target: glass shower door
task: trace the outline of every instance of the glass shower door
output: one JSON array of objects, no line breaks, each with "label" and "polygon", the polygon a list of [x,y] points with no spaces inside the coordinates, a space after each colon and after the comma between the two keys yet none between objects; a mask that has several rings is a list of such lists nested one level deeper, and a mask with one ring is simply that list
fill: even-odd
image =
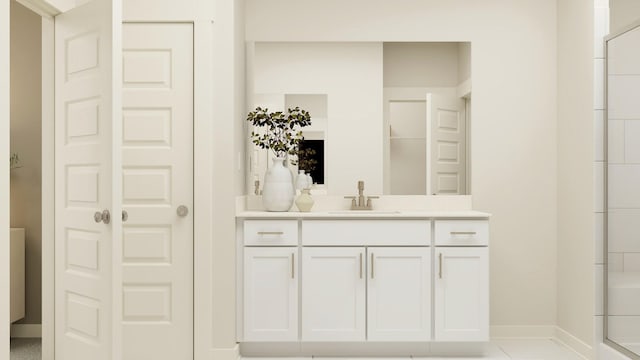
[{"label": "glass shower door", "polygon": [[607,255],[605,278],[605,342],[635,359],[640,359],[640,22],[635,27],[631,27],[607,39],[607,65],[606,70],[607,92],[606,122],[607,136],[607,148],[606,171],[607,186],[605,215],[606,229],[605,254]]}]

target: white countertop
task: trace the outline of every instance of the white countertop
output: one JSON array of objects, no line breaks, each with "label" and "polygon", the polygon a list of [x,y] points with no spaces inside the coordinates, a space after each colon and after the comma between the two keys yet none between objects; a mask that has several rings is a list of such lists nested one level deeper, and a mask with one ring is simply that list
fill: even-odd
[{"label": "white countertop", "polygon": [[490,218],[491,214],[483,212],[469,210],[459,211],[418,211],[414,210],[408,211],[394,211],[378,210],[366,211],[334,210],[336,211],[300,212],[296,211],[280,212],[254,211],[240,211],[236,213],[236,218],[250,218],[254,219],[258,218],[271,219],[356,219],[364,218],[387,219],[421,219],[432,218],[445,219],[449,218],[456,219],[485,219]]}]

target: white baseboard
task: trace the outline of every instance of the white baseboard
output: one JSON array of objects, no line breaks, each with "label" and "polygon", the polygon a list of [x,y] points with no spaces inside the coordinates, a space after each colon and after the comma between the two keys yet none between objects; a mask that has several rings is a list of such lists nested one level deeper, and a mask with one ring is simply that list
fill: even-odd
[{"label": "white baseboard", "polygon": [[12,338],[42,338],[42,324],[12,324],[10,333]]},{"label": "white baseboard", "polygon": [[210,350],[209,354],[210,354],[209,358],[213,360],[236,360],[240,359],[239,344],[237,344],[232,348],[215,348]]},{"label": "white baseboard", "polygon": [[593,347],[587,344],[574,336],[560,327],[556,327],[555,339],[573,350],[579,354],[586,359],[594,359],[594,354]]},{"label": "white baseboard", "polygon": [[540,326],[490,326],[490,335],[491,339],[524,339],[547,338],[554,338],[556,334],[555,326],[551,325],[544,325]]}]

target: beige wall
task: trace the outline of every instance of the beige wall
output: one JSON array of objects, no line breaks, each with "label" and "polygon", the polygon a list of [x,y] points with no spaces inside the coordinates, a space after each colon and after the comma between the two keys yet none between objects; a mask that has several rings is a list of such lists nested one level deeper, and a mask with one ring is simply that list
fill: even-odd
[{"label": "beige wall", "polygon": [[611,33],[615,33],[622,28],[640,19],[640,1],[636,0],[609,0],[610,24]]},{"label": "beige wall", "polygon": [[463,42],[458,44],[458,78],[459,84],[467,80],[471,77],[471,44],[467,42]]},{"label": "beige wall", "polygon": [[[473,208],[493,213],[491,225],[491,324],[495,326],[556,325],[556,240],[557,236],[556,209],[556,155],[556,97],[557,85],[556,0],[503,1],[499,0],[474,1],[404,0],[384,2],[327,0],[320,2],[304,2],[292,0],[247,0],[247,40],[259,41],[472,41],[473,121],[471,128],[473,161],[472,168]],[[287,19],[276,22],[272,19]]]},{"label": "beige wall", "polygon": [[458,43],[402,43],[383,43],[384,81],[384,87],[454,87],[458,85]]},{"label": "beige wall", "polygon": [[593,171],[593,128],[593,3],[580,0],[559,0],[558,5],[558,176],[558,266],[558,326],[591,346],[593,335],[594,294],[593,281],[594,248],[593,243],[594,222]]},{"label": "beige wall", "polygon": [[11,227],[26,228],[26,317],[20,322],[30,324],[41,324],[41,17],[12,0],[11,5],[11,126],[11,151],[18,153],[23,167],[11,171]]}]

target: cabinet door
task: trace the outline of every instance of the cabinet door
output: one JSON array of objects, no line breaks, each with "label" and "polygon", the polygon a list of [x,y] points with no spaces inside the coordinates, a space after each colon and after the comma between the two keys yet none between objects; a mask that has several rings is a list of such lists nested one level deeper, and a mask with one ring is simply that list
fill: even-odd
[{"label": "cabinet door", "polygon": [[369,247],[367,259],[369,260],[367,274],[368,278],[368,341],[429,341],[431,336],[431,283],[430,279],[431,267],[430,249],[425,247],[379,248]]},{"label": "cabinet door", "polygon": [[344,247],[340,248],[319,248],[305,247],[302,251],[302,271],[304,275],[304,281],[302,289],[302,341],[365,341],[365,265],[365,249],[361,247],[355,248]]},{"label": "cabinet door", "polygon": [[259,248],[245,247],[244,252],[244,332],[246,341],[298,341],[298,300],[297,247],[267,247]]},{"label": "cabinet door", "polygon": [[488,247],[450,248],[440,247],[436,249],[435,300],[435,341],[489,341],[489,284]]}]

